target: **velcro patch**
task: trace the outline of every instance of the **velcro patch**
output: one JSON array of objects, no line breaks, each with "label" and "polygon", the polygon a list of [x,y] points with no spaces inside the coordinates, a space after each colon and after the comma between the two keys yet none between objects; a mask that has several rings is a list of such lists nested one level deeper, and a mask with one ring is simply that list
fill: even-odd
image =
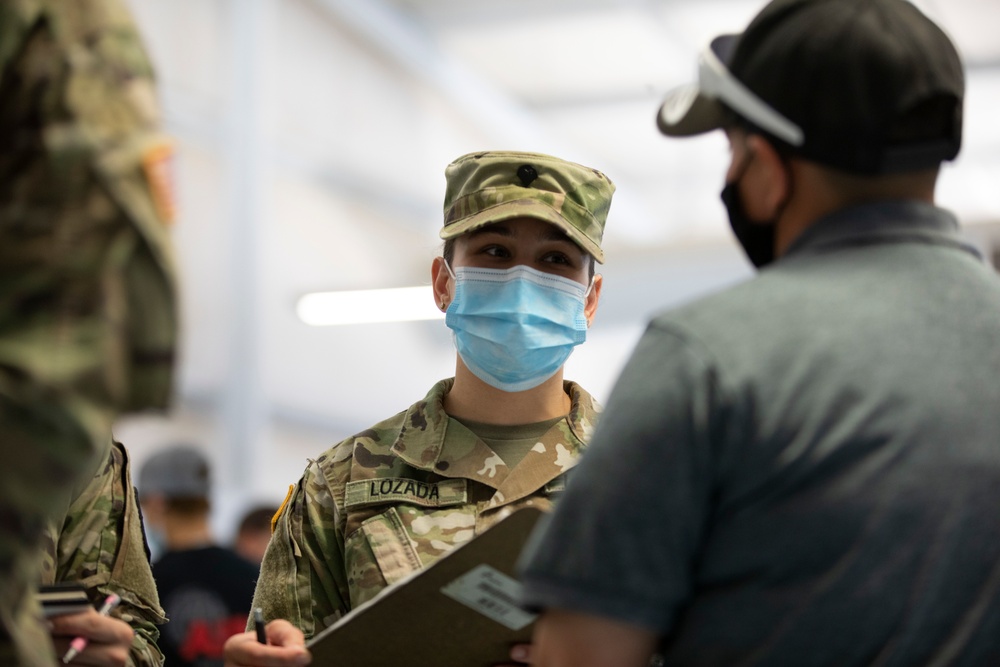
[{"label": "velcro patch", "polygon": [[349,508],[382,503],[401,502],[428,507],[442,507],[467,503],[466,479],[450,479],[435,483],[428,483],[406,478],[377,478],[370,480],[358,480],[347,483],[345,491],[345,508]]}]

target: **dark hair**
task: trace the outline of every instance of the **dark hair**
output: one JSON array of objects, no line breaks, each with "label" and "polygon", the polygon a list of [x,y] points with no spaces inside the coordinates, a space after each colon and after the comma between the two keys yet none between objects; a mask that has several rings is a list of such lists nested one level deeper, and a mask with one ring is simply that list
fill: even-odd
[{"label": "dark hair", "polygon": [[167,511],[174,514],[193,516],[207,514],[210,509],[210,504],[207,498],[196,496],[181,496],[177,497],[169,497],[165,499],[165,506]]},{"label": "dark hair", "polygon": [[456,237],[452,237],[444,241],[442,252],[443,259],[451,266],[453,261]]},{"label": "dark hair", "polygon": [[238,529],[239,534],[250,531],[255,531],[259,532],[264,531],[270,532],[271,520],[276,513],[278,508],[270,506],[253,508],[245,514],[240,523]]}]

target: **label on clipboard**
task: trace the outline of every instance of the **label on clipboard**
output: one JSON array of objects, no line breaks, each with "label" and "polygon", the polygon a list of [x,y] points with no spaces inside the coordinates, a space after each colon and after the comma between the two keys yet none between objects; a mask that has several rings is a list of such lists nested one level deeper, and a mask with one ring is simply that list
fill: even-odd
[{"label": "label on clipboard", "polygon": [[442,587],[441,591],[446,595],[489,618],[513,630],[519,630],[535,620],[536,615],[522,610],[517,603],[521,590],[521,583],[487,564],[481,564]]}]

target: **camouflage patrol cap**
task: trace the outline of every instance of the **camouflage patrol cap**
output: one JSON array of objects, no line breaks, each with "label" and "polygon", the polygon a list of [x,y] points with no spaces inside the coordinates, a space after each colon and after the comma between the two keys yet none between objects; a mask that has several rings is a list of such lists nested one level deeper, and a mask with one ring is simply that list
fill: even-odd
[{"label": "camouflage patrol cap", "polygon": [[604,174],[597,170],[547,155],[527,152],[492,151],[466,154],[449,164],[445,172],[447,184],[444,202],[444,226],[440,233],[441,239],[449,239],[493,223],[521,217],[540,219],[561,228],[577,244],[601,263],[605,260],[601,243],[606,220],[615,186]]},{"label": "camouflage patrol cap", "polygon": [[145,462],[140,470],[138,487],[140,496],[155,495],[162,495],[168,498],[208,498],[210,494],[210,466],[206,457],[196,448],[184,445],[177,445],[156,453]]}]

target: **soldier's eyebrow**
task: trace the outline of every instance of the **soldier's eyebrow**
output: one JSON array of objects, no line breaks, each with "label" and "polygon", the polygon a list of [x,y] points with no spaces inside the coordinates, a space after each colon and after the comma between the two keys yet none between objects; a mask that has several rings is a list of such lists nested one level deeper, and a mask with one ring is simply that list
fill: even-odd
[{"label": "soldier's eyebrow", "polygon": [[[502,222],[497,222],[472,231],[467,234],[470,239],[485,234],[495,234],[507,238],[513,238],[516,236],[513,230]],[[572,239],[562,230],[554,225],[550,224],[546,224],[541,230],[538,235],[542,240],[551,241],[566,241],[570,243],[574,243]]]},{"label": "soldier's eyebrow", "polygon": [[549,224],[546,227],[544,232],[539,235],[545,240],[558,241],[567,241],[573,244],[573,241],[565,231],[553,225]]},{"label": "soldier's eyebrow", "polygon": [[479,228],[468,233],[468,238],[474,238],[486,234],[495,234],[509,238],[513,238],[514,234],[511,228],[502,222],[498,222]]}]

